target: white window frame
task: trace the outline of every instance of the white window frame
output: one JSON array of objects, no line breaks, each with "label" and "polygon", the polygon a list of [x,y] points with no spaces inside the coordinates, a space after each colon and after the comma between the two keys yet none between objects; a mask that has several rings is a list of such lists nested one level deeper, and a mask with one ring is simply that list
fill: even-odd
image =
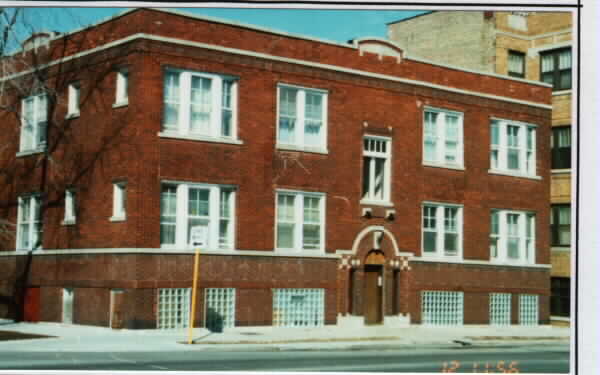
[{"label": "white window frame", "polygon": [[[275,196],[275,228],[274,235],[276,251],[283,252],[290,252],[299,253],[304,252],[308,254],[321,254],[325,252],[325,237],[326,225],[325,221],[326,197],[325,193],[315,192],[311,192],[282,189],[277,189]],[[304,216],[304,197],[319,198],[320,244],[319,249],[308,249],[304,248],[304,244],[303,227],[305,223]],[[279,217],[278,219],[279,199],[279,195],[293,196],[294,200],[293,204],[294,214],[293,221],[289,223],[294,224],[293,235],[293,248],[282,248],[278,247],[278,231]]]},{"label": "white window frame", "polygon": [[[421,214],[421,251],[422,257],[435,258],[442,260],[457,259],[463,259],[463,205],[457,204],[434,202],[426,201],[422,203]],[[448,233],[457,233],[457,248],[455,254],[446,254],[445,247],[445,237],[446,231],[445,226],[446,222],[445,217],[446,208],[457,210],[455,221],[456,231],[448,231]],[[426,207],[435,207],[435,229],[433,230],[427,228],[423,225]],[[436,233],[436,252],[425,252],[425,232],[431,232]]]},{"label": "white window frame", "polygon": [[126,216],[127,192],[127,181],[121,181],[113,183],[113,214],[109,221],[122,221],[126,220]]},{"label": "white window frame", "polygon": [[[163,71],[163,113],[160,136],[164,137],[238,144],[242,143],[238,138],[238,77],[222,74],[217,74],[172,68],[168,68]],[[191,128],[191,105],[192,91],[191,84],[194,77],[211,80],[211,93],[210,104],[211,108],[208,132],[194,132]],[[177,124],[166,124],[166,79],[169,73],[179,74],[178,101],[174,102],[178,109]],[[231,111],[229,135],[223,135],[223,110]],[[230,82],[231,86],[230,93],[230,103],[229,107],[224,106],[223,93],[223,82]]]},{"label": "white window frame", "polygon": [[67,189],[65,192],[65,199],[64,218],[62,223],[63,225],[76,224],[76,191],[73,189]]},{"label": "white window frame", "polygon": [[[290,84],[279,83],[277,86],[277,108],[276,131],[276,145],[277,149],[302,151],[320,153],[328,153],[328,91],[323,89],[310,88],[298,86]],[[306,94],[309,93],[321,96],[322,115],[321,122],[321,133],[320,144],[316,146],[310,145],[305,141],[306,113]],[[296,102],[296,122],[294,128],[294,142],[285,142],[281,140],[280,135],[281,97],[282,89],[292,89],[297,91]]]},{"label": "white window frame", "polygon": [[80,115],[80,106],[81,90],[81,86],[79,82],[73,82],[68,85],[68,110],[67,117],[76,117]]},{"label": "white window frame", "polygon": [[[363,163],[362,176],[363,188],[365,185],[365,178],[367,178],[369,187],[368,191],[364,192],[360,204],[370,204],[391,206],[391,194],[392,150],[392,139],[388,137],[369,135],[363,136]],[[376,183],[375,171],[376,159],[384,160],[383,175],[383,190],[381,198],[376,197],[374,191],[375,181]],[[385,151],[369,150],[364,150],[367,146],[367,142],[377,148],[380,145],[385,146]],[[369,165],[369,176],[364,176],[364,166],[368,159]]]},{"label": "white window frame", "polygon": [[[427,166],[440,167],[460,170],[464,169],[464,113],[451,110],[425,106],[423,113],[423,141],[422,145],[423,155],[423,165]],[[446,161],[447,150],[446,146],[447,140],[447,127],[446,116],[450,115],[458,117],[457,130],[456,162]],[[435,134],[429,134],[427,127],[426,119],[428,113],[433,113],[438,114],[435,123]],[[434,157],[430,161],[427,156],[426,145],[427,140],[433,136],[435,143]]]},{"label": "white window frame", "polygon": [[[21,120],[20,143],[19,152],[42,152],[46,149],[47,139],[48,103],[48,95],[44,92],[21,99]],[[33,119],[32,124],[28,125],[26,123],[26,101],[33,101],[33,110],[32,115]],[[31,127],[30,140],[31,145],[27,145],[26,127]],[[42,101],[46,102],[43,110],[40,106]],[[44,111],[43,116],[41,111]]]},{"label": "white window frame", "polygon": [[[17,251],[37,250],[42,248],[43,241],[40,241],[39,246],[34,249],[33,245],[37,242],[39,234],[43,236],[43,221],[40,215],[41,196],[37,194],[22,196],[18,198],[17,228],[16,245],[15,247]],[[27,216],[29,221],[24,222],[24,208],[26,204],[29,211]],[[26,247],[21,247],[22,240],[26,235],[29,245]],[[25,234],[21,228],[23,224],[28,224],[28,228]],[[40,234],[35,229],[37,223],[40,228]],[[33,220],[37,215],[40,220]]]},{"label": "white window frame", "polygon": [[[495,118],[491,118],[490,125],[490,166],[489,173],[506,175],[518,177],[523,177],[541,179],[537,174],[537,125],[523,122]],[[510,148],[517,152],[519,159],[518,163],[520,167],[513,169],[508,167],[508,152]],[[508,132],[509,126],[517,130],[517,146],[511,146],[509,140]],[[493,144],[493,133],[496,126],[498,130],[498,144]],[[530,145],[528,141],[530,132],[533,132]]]},{"label": "white window frame", "polygon": [[[490,223],[494,214],[498,215],[498,226],[499,232],[496,236],[490,232],[491,237],[497,238],[497,256],[493,255],[490,244],[490,261],[498,264],[525,265],[534,265],[536,258],[536,216],[534,212],[496,209],[493,209],[490,214]],[[509,256],[508,242],[509,234],[508,215],[517,215],[516,233],[511,236],[518,239],[518,248],[519,254],[518,258],[513,258]],[[531,232],[528,234],[528,220],[531,220]]]},{"label": "white window frame", "polygon": [[129,78],[129,70],[126,68],[120,68],[116,73],[116,82],[115,101],[114,106],[119,106],[128,105]]},{"label": "white window frame", "polygon": [[[161,248],[168,249],[194,249],[193,244],[188,243],[189,221],[190,216],[188,212],[189,190],[194,188],[199,189],[208,190],[209,194],[208,202],[209,204],[209,211],[208,216],[193,216],[198,218],[202,218],[208,221],[208,245],[201,250],[234,250],[235,246],[236,222],[236,187],[232,185],[219,185],[213,184],[167,181],[162,181],[161,186],[161,191],[163,186],[172,186],[176,188],[175,242],[174,244],[161,243]],[[220,236],[220,224],[222,218],[221,193],[224,189],[230,192],[228,199],[230,211],[228,218],[229,222],[228,241],[222,242]]]}]

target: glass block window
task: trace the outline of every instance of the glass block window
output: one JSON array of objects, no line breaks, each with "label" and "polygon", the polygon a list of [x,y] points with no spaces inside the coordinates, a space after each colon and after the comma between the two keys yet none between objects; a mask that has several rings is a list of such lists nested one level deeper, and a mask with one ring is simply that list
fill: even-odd
[{"label": "glass block window", "polygon": [[436,291],[422,291],[422,322],[424,325],[445,326],[459,326],[463,324],[464,296],[464,292]]},{"label": "glass block window", "polygon": [[533,326],[538,325],[538,295],[519,295],[519,324],[524,325]]},{"label": "glass block window", "polygon": [[273,289],[273,325],[281,327],[315,327],[324,325],[324,289],[297,289],[290,288],[286,289]]},{"label": "glass block window", "polygon": [[490,296],[489,315],[490,313],[490,325],[505,326],[510,325],[511,321],[511,294],[507,293],[491,293]]},{"label": "glass block window", "polygon": [[157,314],[158,312],[157,325],[157,329],[171,329],[186,328],[189,326],[190,312],[190,288],[164,288],[158,290],[158,303]]},{"label": "glass block window", "polygon": [[205,296],[205,305],[206,327],[213,332],[222,332],[223,328],[231,328],[235,326],[235,288],[207,288]]}]

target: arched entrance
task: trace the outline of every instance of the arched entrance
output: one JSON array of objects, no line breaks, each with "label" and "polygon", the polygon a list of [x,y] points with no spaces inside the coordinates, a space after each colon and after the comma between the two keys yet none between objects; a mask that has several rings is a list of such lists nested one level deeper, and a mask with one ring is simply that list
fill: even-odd
[{"label": "arched entrance", "polygon": [[364,310],[365,324],[369,325],[376,324],[381,324],[383,321],[383,279],[384,275],[383,270],[385,262],[385,254],[380,250],[371,250],[365,258],[364,275],[364,291],[365,301]]}]

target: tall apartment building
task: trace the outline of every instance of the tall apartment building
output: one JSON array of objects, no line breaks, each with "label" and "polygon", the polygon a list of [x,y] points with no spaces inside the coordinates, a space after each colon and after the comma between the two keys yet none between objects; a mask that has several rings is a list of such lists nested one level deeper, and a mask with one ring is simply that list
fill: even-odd
[{"label": "tall apartment building", "polygon": [[441,11],[426,14],[388,24],[388,37],[406,51],[409,56],[476,70],[549,83],[553,86],[552,101],[553,110],[552,120],[551,155],[546,156],[551,160],[551,231],[552,285],[551,314],[556,324],[568,323],[570,315],[571,225],[571,172],[572,40],[572,13],[535,12]]},{"label": "tall apartment building", "polygon": [[34,51],[46,60],[36,71],[17,65],[13,74],[2,78],[10,106],[1,115],[6,130],[0,136],[2,217],[16,223],[16,238],[2,240],[0,255],[0,315],[15,318],[23,305],[26,319],[116,327],[172,329],[189,325],[194,248],[191,228],[204,228],[209,237],[200,257],[200,289],[195,324],[217,329],[245,326],[387,325],[548,324],[549,318],[550,274],[550,159],[552,91],[548,84],[477,72],[411,59],[393,42],[368,37],[341,44],[230,22],[165,10],[135,9],[85,29],[31,43],[38,47],[15,56],[26,59]]}]

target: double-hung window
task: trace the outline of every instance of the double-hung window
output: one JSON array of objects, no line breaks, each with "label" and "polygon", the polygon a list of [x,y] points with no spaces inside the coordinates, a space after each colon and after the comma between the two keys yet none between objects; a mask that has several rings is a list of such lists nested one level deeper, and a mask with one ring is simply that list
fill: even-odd
[{"label": "double-hung window", "polygon": [[553,127],[552,132],[551,144],[552,150],[552,161],[551,165],[552,169],[571,169],[571,126],[562,126],[560,127]]},{"label": "double-hung window", "polygon": [[535,214],[529,212],[502,210],[492,210],[491,215],[490,242],[490,256],[492,261],[500,263],[531,264],[535,264]]},{"label": "double-hung window", "polygon": [[424,164],[437,166],[463,168],[463,113],[433,108],[426,108],[424,112],[424,139],[423,156]]},{"label": "double-hung window", "polygon": [[327,92],[323,90],[310,89],[286,85],[278,85],[278,114],[277,137],[277,146],[280,148],[287,148],[298,149],[308,151],[327,152]]},{"label": "double-hung window", "polygon": [[325,214],[325,198],[324,194],[320,193],[288,191],[278,191],[276,199],[276,249],[286,251],[300,251],[323,252],[324,248]]},{"label": "double-hung window", "polygon": [[17,232],[17,250],[29,250],[41,248],[42,234],[41,207],[41,197],[37,195],[31,195],[29,196],[24,196],[19,198],[18,205]]},{"label": "double-hung window", "polygon": [[194,137],[205,140],[237,140],[236,122],[237,94],[237,78],[229,76],[206,73],[167,69],[164,76],[164,96],[163,135]]},{"label": "double-hung window", "polygon": [[48,99],[46,93],[30,96],[22,100],[21,126],[20,151],[33,151],[45,149],[47,138],[47,127]]},{"label": "double-hung window", "polygon": [[520,176],[536,177],[536,129],[535,125],[519,122],[496,119],[492,119],[490,129],[490,161],[491,167],[490,172]]},{"label": "double-hung window", "polygon": [[386,137],[372,136],[366,136],[363,140],[363,180],[362,203],[389,203],[390,199],[391,171],[391,139]]},{"label": "double-hung window", "polygon": [[235,191],[233,187],[207,184],[179,183],[163,183],[161,190],[161,208],[160,229],[161,247],[170,248],[176,247],[183,248],[192,247],[191,238],[192,227],[201,226],[206,227],[208,235],[207,249],[234,249],[234,219]]},{"label": "double-hung window", "polygon": [[424,203],[423,208],[422,245],[423,256],[442,257],[462,257],[462,206],[454,205],[431,203]]},{"label": "double-hung window", "polygon": [[571,208],[569,204],[558,204],[556,205],[552,205],[551,210],[551,218],[552,246],[562,246],[566,247],[570,246],[571,242],[570,238],[571,236],[570,224],[571,220]]},{"label": "double-hung window", "polygon": [[508,51],[508,75],[513,77],[524,78],[525,76],[525,54],[521,52],[513,51]]},{"label": "double-hung window", "polygon": [[571,79],[572,75],[571,68],[572,61],[571,56],[571,47],[567,48],[564,48],[541,53],[540,55],[541,59],[541,69],[540,74],[542,82],[548,83],[553,85],[553,90],[566,90],[571,89]]}]

